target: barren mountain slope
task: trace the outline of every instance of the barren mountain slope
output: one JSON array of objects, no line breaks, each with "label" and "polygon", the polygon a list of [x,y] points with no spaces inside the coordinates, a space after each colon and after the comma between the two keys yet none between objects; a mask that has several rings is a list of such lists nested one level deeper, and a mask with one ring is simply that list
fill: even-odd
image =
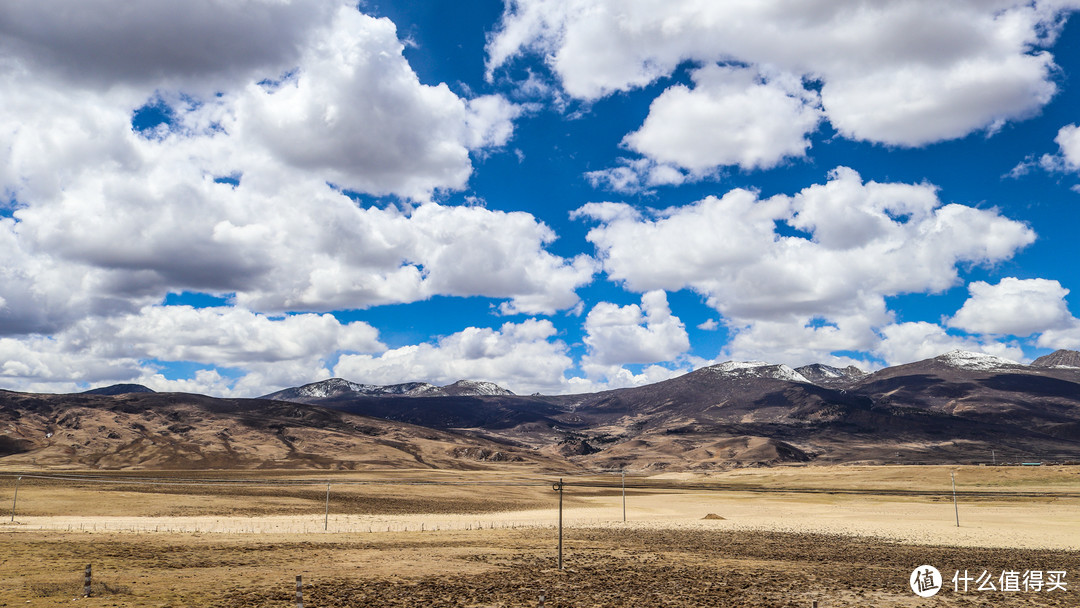
[{"label": "barren mountain slope", "polygon": [[1022,365],[1002,359],[955,351],[929,360],[884,369],[865,378],[851,389],[871,399],[880,406],[910,408],[998,425],[1013,425],[1061,439],[1080,441],[1080,369]]},{"label": "barren mountain slope", "polygon": [[555,463],[530,452],[481,439],[396,422],[344,413],[314,406],[264,400],[219,399],[198,395],[170,393],[143,393],[112,396],[90,395],[45,395],[0,391],[0,463],[11,466],[27,465],[57,467],[126,469],[243,468],[335,468],[394,467],[481,468],[507,462],[530,463],[546,467]]},{"label": "barren mountain slope", "polygon": [[798,371],[783,365],[732,362],[711,366],[653,385],[587,394],[551,396],[391,397],[343,396],[317,401],[330,407],[439,428],[454,429],[534,448],[544,454],[594,468],[701,468],[814,460],[825,462],[942,462],[983,459],[992,449],[1021,458],[1080,459],[1080,439],[1075,432],[1080,419],[1080,370],[1036,368],[972,353],[953,352],[934,359],[888,369],[866,377],[857,371],[810,365]]}]

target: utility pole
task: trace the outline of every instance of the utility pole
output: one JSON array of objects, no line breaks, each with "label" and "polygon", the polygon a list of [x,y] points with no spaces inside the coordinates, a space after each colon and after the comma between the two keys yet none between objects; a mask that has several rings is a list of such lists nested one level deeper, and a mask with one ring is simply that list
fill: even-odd
[{"label": "utility pole", "polygon": [[955,484],[955,472],[951,472],[952,484],[952,488],[954,503],[954,510],[956,518],[956,523],[957,527],[960,527],[958,515],[958,511],[956,491]]},{"label": "utility pole", "polygon": [[564,485],[562,477],[556,484],[553,484],[553,490],[559,492],[559,506],[558,529],[558,569],[563,571],[563,489]]},{"label": "utility pole", "polygon": [[621,472],[622,474],[622,503],[623,519],[623,523],[626,523],[626,497],[625,474],[625,469]]},{"label": "utility pole", "polygon": [[996,453],[992,448],[992,457],[993,465],[996,466]]},{"label": "utility pole", "polygon": [[15,492],[13,500],[12,512],[11,517],[11,522],[15,522],[15,515],[17,500],[17,495],[19,487],[19,484],[21,480],[21,476],[17,478],[15,489]]}]

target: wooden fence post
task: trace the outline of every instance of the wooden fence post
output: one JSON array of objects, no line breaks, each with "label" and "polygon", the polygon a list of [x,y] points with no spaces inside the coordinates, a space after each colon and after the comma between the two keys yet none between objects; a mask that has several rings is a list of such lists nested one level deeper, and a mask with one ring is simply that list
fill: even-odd
[{"label": "wooden fence post", "polygon": [[545,608],[545,591],[543,590],[542,589],[539,598],[539,605],[538,603],[539,608]]},{"label": "wooden fence post", "polygon": [[91,564],[87,564],[85,569],[84,578],[84,597],[91,597]]},{"label": "wooden fence post", "polygon": [[297,574],[296,579],[296,608],[303,608],[302,583],[302,576]]}]

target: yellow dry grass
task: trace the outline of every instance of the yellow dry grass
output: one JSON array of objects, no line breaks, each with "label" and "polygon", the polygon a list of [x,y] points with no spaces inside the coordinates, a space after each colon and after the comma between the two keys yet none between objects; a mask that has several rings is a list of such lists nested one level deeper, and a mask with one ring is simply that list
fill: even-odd
[{"label": "yellow dry grass", "polygon": [[[557,496],[547,476],[520,469],[478,472],[380,471],[361,473],[267,472],[172,472],[150,485],[146,473],[109,475],[109,483],[22,479],[14,522],[0,524],[0,606],[54,606],[80,595],[83,565],[94,562],[99,597],[79,601],[91,606],[287,606],[297,573],[312,584],[310,606],[402,606],[427,604],[468,607],[533,605],[540,584],[561,594],[548,606],[764,606],[807,605],[816,598],[825,606],[919,606],[904,586],[910,569],[923,562],[958,568],[1023,568],[1041,564],[1080,571],[1080,499],[1060,494],[1080,492],[1080,467],[784,467],[699,475],[628,476],[627,523],[623,523],[620,478],[613,475],[569,478],[564,500],[569,574],[553,570]],[[1077,606],[1077,592],[979,597],[999,605]],[[1001,491],[1001,496],[960,498],[958,529],[949,484],[954,471],[959,491]],[[265,485],[163,485],[198,478],[249,480]],[[0,505],[12,505],[14,478],[0,476]],[[889,491],[914,489],[932,492],[922,496],[846,493],[861,490]],[[647,598],[652,589],[676,595],[665,604]],[[1038,499],[1008,492],[1058,492]],[[325,520],[326,482],[331,484],[330,516]],[[958,595],[938,602],[942,606],[965,605]],[[761,579],[741,587],[738,572]],[[271,487],[270,482],[302,481],[303,485]],[[435,480],[445,485],[402,485]],[[701,519],[712,512],[724,520]]]}]

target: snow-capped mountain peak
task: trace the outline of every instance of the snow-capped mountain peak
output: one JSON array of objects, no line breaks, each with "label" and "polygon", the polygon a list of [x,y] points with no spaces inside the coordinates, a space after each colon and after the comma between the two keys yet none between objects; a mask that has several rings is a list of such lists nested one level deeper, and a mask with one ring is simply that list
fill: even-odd
[{"label": "snow-capped mountain peak", "polygon": [[482,381],[463,380],[441,387],[425,382],[411,382],[387,385],[361,384],[338,378],[333,378],[279,391],[264,396],[263,398],[279,400],[314,400],[336,398],[394,396],[399,397],[481,396],[494,395],[513,395],[514,393],[494,383]]},{"label": "snow-capped mountain peak", "polygon": [[330,378],[330,379],[308,384],[294,389],[297,396],[312,398],[325,398],[349,392],[355,392],[357,393],[364,392],[372,386],[355,383],[341,378]]},{"label": "snow-capped mountain peak", "polygon": [[452,384],[445,386],[440,389],[444,394],[451,395],[470,395],[474,396],[493,395],[513,395],[514,393],[494,383],[485,381],[465,380],[460,380]]},{"label": "snow-capped mountain peak", "polygon": [[718,374],[729,377],[750,378],[770,378],[783,381],[811,383],[806,377],[785,364],[772,364],[760,361],[729,361],[707,368]]},{"label": "snow-capped mountain peak", "polygon": [[369,393],[410,396],[420,396],[435,393],[439,391],[439,387],[426,382],[410,382],[398,384],[381,386],[365,385],[371,387]]},{"label": "snow-capped mountain peak", "polygon": [[1022,366],[1018,362],[996,356],[957,349],[938,356],[935,360],[957,368],[976,370],[990,370],[1005,367]]}]

